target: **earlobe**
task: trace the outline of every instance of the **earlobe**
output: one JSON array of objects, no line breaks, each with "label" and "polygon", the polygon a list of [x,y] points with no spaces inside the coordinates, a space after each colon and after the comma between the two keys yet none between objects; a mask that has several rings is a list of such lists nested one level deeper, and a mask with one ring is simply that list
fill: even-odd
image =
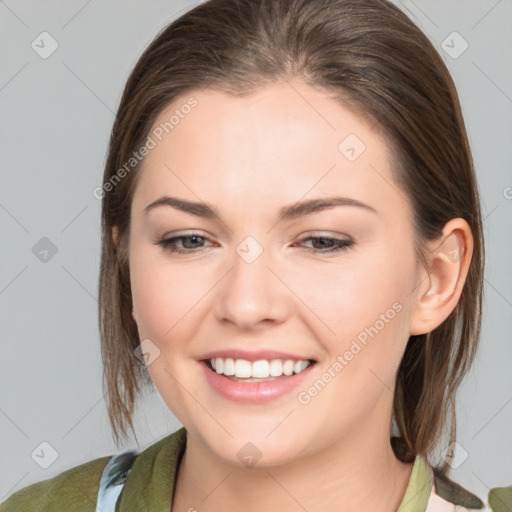
[{"label": "earlobe", "polygon": [[449,221],[445,226],[441,237],[430,244],[430,251],[427,256],[429,271],[426,277],[418,288],[417,300],[413,315],[411,316],[410,335],[424,334],[437,328],[451,313],[455,308],[462,292],[469,268],[473,249],[473,237],[468,223],[463,218],[457,218]]}]

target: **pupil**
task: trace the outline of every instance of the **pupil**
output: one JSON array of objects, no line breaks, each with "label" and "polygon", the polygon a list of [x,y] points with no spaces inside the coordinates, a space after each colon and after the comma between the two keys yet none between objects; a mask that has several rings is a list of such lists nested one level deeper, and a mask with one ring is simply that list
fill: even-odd
[{"label": "pupil", "polygon": [[202,238],[202,237],[195,235],[189,237],[189,241],[193,242],[192,243],[192,244],[197,243],[198,243],[198,239]]},{"label": "pupil", "polygon": [[327,241],[327,246],[328,244],[327,238],[326,240],[326,238],[322,238],[322,237],[318,239],[321,243],[320,245],[325,247],[325,242]]}]

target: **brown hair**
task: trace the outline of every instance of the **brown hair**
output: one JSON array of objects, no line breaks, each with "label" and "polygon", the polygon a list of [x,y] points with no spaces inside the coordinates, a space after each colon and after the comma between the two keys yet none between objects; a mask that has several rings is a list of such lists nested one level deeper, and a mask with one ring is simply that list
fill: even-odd
[{"label": "brown hair", "polygon": [[[115,440],[127,435],[126,424],[135,434],[132,421],[134,405],[142,384],[151,383],[147,370],[134,353],[140,342],[133,317],[129,275],[128,246],[131,203],[141,165],[137,164],[127,173],[125,163],[145,142],[158,115],[175,100],[195,90],[209,88],[237,96],[245,95],[280,79],[296,77],[341,99],[374,123],[385,134],[392,150],[395,179],[412,203],[418,258],[425,264],[424,242],[436,239],[449,219],[460,217],[468,222],[474,238],[474,251],[464,288],[456,308],[438,328],[427,334],[410,337],[397,374],[393,418],[399,434],[392,441],[397,458],[410,463],[418,453],[428,457],[438,445],[448,426],[449,442],[455,441],[455,392],[474,359],[480,334],[483,288],[484,250],[480,206],[473,162],[456,89],[445,64],[426,36],[403,12],[386,0],[210,0],[193,8],[164,28],[146,49],[128,78],[113,127],[104,175],[102,207],[102,242],[99,287],[99,320],[107,406]],[[119,246],[112,243],[112,227],[119,229]],[[436,469],[446,473],[446,461]]]}]

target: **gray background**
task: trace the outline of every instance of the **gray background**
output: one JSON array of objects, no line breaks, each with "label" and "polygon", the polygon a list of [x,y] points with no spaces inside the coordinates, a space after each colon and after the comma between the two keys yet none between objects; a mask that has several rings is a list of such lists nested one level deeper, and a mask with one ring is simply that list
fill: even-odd
[{"label": "gray background", "polygon": [[[197,2],[151,0],[146,2],[101,0],[71,1],[0,0],[0,139],[3,147],[0,153],[0,315],[2,356],[0,366],[0,502],[22,487],[53,476],[73,466],[119,451],[111,438],[101,386],[101,366],[97,320],[97,286],[100,236],[99,227],[100,201],[93,196],[93,189],[100,185],[109,134],[124,83],[141,52],[161,28]],[[485,499],[489,487],[512,485],[512,319],[511,225],[512,211],[512,0],[395,1],[426,32],[449,66],[459,91],[477,169],[483,205],[487,260],[482,346],[473,371],[464,384],[458,403],[458,443],[452,477]],[[133,442],[119,449],[144,448],[181,426],[155,391],[145,396],[135,418],[140,445]],[[49,36],[38,36],[46,30],[58,43],[56,51],[45,59],[31,47],[32,41],[40,53],[51,49]],[[37,249],[48,245],[47,237],[58,251],[42,261]]]}]

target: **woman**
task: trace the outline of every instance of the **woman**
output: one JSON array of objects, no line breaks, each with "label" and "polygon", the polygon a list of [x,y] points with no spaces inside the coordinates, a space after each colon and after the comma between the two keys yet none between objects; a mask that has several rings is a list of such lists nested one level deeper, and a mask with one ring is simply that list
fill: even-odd
[{"label": "woman", "polygon": [[184,511],[251,510],[438,511],[483,508],[479,498],[447,477],[455,439],[455,394],[475,355],[480,332],[484,250],[478,187],[456,89],[446,67],[426,36],[397,8],[385,0],[211,0],[192,9],[164,29],[143,53],[129,78],[114,122],[102,188],[102,251],[99,310],[104,374],[110,419],[116,440],[126,437],[136,399],[143,385],[154,385],[183,427],[145,450],[100,458],[18,491],[0,506],[0,512],[19,510],[163,510]]}]

